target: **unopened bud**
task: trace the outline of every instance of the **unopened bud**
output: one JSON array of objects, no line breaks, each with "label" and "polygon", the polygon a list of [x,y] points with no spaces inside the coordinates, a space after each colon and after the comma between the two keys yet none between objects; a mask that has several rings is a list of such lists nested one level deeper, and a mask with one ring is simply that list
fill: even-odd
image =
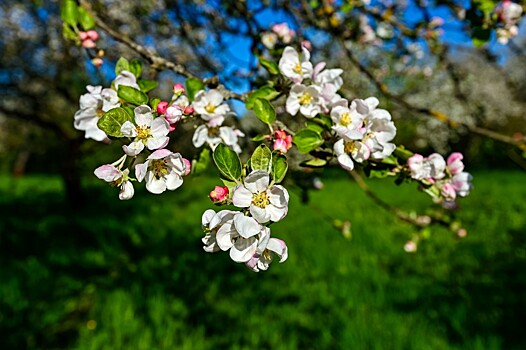
[{"label": "unopened bud", "polygon": [[191,171],[191,164],[189,160],[185,158],[182,158],[182,159],[186,166],[184,176],[188,175]]},{"label": "unopened bud", "polygon": [[183,114],[186,115],[190,115],[194,113],[194,108],[192,106],[188,106],[184,109]]},{"label": "unopened bud", "polygon": [[160,116],[161,115],[165,114],[168,107],[168,102],[164,101],[162,101],[158,103],[157,108],[157,112]]},{"label": "unopened bud", "polygon": [[185,89],[183,85],[181,84],[174,84],[173,86],[173,90],[174,94],[178,96],[185,92]]},{"label": "unopened bud", "polygon": [[83,41],[82,44],[83,47],[88,49],[95,48],[96,46],[96,45],[94,41],[90,39],[87,39]]},{"label": "unopened bud", "polygon": [[91,61],[91,62],[95,67],[100,68],[102,66],[103,62],[103,60],[102,59],[97,57],[98,58],[93,58]]},{"label": "unopened bud", "polygon": [[93,30],[90,30],[86,33],[87,35],[91,40],[96,41],[99,39],[99,35],[97,31]]},{"label": "unopened bud", "polygon": [[229,192],[228,187],[224,186],[215,186],[214,190],[210,192],[209,197],[214,203],[223,201],[224,200],[228,197]]},{"label": "unopened bud", "polygon": [[79,32],[79,36],[80,40],[84,41],[84,40],[88,39],[88,35],[87,32],[81,32],[83,31]]}]

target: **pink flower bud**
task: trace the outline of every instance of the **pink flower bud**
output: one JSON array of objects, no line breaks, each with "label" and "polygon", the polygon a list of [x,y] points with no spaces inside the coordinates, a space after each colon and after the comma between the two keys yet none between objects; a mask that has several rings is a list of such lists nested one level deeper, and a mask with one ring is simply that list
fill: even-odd
[{"label": "pink flower bud", "polygon": [[169,133],[174,132],[177,128],[176,124],[170,124],[169,127]]},{"label": "pink flower bud", "polygon": [[442,196],[448,200],[454,200],[456,197],[456,193],[455,189],[452,184],[448,183],[446,183],[446,184],[442,186],[441,191]]},{"label": "pink flower bud", "polygon": [[86,33],[87,35],[91,40],[96,41],[99,39],[99,35],[97,31],[93,30],[90,30]]},{"label": "pink flower bud", "polygon": [[447,162],[447,166],[452,175],[455,175],[462,172],[464,169],[464,165],[462,161],[463,157],[463,155],[462,154],[458,152],[454,152],[448,157]]},{"label": "pink flower bud", "polygon": [[90,39],[87,39],[83,41],[82,44],[83,47],[88,49],[95,48],[96,46],[96,45],[94,41]]},{"label": "pink flower bud", "polygon": [[273,149],[276,150],[277,150],[283,153],[286,153],[288,149],[287,150],[287,145],[285,141],[282,139],[278,139],[274,142]]},{"label": "pink flower bud", "polygon": [[83,41],[87,39],[88,39],[88,34],[85,32],[81,32],[83,31],[79,32],[79,38]]},{"label": "pink flower bud", "polygon": [[182,159],[186,166],[186,170],[185,171],[184,176],[188,175],[191,171],[191,164],[189,160],[185,158],[182,158]]},{"label": "pink flower bud", "polygon": [[174,84],[173,86],[173,90],[175,95],[180,95],[185,92],[185,89],[183,85],[181,84]]},{"label": "pink flower bud", "polygon": [[102,59],[97,57],[98,58],[93,58],[91,61],[91,62],[95,67],[100,68],[102,66],[103,62],[103,60]]},{"label": "pink flower bud", "polygon": [[224,186],[223,187],[219,186],[215,186],[214,190],[210,192],[209,196],[213,203],[219,202],[225,200],[228,196],[229,192],[228,187]]},{"label": "pink flower bud", "polygon": [[188,106],[184,109],[183,114],[186,115],[190,115],[194,113],[194,108],[192,106]]},{"label": "pink flower bud", "polygon": [[303,40],[301,43],[302,47],[306,48],[308,51],[312,51],[312,45],[310,41],[308,40]]},{"label": "pink flower bud", "polygon": [[164,101],[162,101],[158,103],[157,108],[157,112],[160,116],[161,115],[165,114],[168,107],[168,102]]},{"label": "pink flower bud", "polygon": [[276,130],[275,134],[276,140],[274,144],[274,150],[278,150],[284,153],[286,153],[292,146],[292,136],[287,134],[284,130]]}]

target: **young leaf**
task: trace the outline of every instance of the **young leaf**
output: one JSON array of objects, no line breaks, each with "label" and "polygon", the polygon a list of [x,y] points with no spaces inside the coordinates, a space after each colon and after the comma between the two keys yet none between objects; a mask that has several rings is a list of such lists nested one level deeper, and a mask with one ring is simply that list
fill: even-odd
[{"label": "young leaf", "polygon": [[275,183],[280,183],[284,178],[287,172],[288,168],[287,157],[282,154],[278,152],[274,152],[272,155],[273,159],[272,164],[272,171],[271,169],[273,179]]},{"label": "young leaf", "polygon": [[152,80],[138,79],[138,81],[137,82],[142,92],[146,93],[151,91],[157,87],[158,85],[158,83],[156,81]]},{"label": "young leaf", "polygon": [[321,134],[325,129],[324,127],[316,123],[311,121],[307,121],[306,124],[306,129],[312,130],[318,133],[319,134]]},{"label": "young leaf", "polygon": [[318,158],[314,158],[310,159],[299,164],[302,166],[305,167],[317,168],[324,167],[327,163],[328,162],[324,159]]},{"label": "young leaf", "polygon": [[302,129],[293,137],[293,141],[296,145],[298,149],[301,153],[308,153],[313,150],[322,145],[324,141],[320,134],[312,130],[306,129]]},{"label": "young leaf", "polygon": [[213,153],[213,158],[216,165],[222,175],[231,180],[237,180],[241,177],[241,173],[242,169],[240,160],[236,152],[232,150],[227,146],[223,144],[219,144],[216,148]]},{"label": "young leaf", "polygon": [[253,109],[253,104],[255,100],[255,99],[260,98],[270,101],[274,99],[281,94],[278,92],[273,88],[269,86],[264,86],[251,93],[247,99],[246,106],[249,109]]},{"label": "young leaf", "polygon": [[251,140],[255,142],[259,142],[264,140],[268,138],[267,135],[263,135],[259,134],[260,135],[257,135],[251,138]]},{"label": "young leaf", "polygon": [[61,17],[64,22],[72,26],[72,27],[76,27],[78,22],[78,8],[76,2],[72,0],[66,0],[62,2],[61,13]]},{"label": "young leaf", "polygon": [[276,118],[276,113],[272,104],[266,100],[260,98],[256,98],[253,102],[253,109],[258,119],[267,124],[270,124],[274,122]]},{"label": "young leaf", "polygon": [[116,64],[115,70],[115,74],[118,75],[123,71],[126,70],[126,71],[130,71],[129,63],[127,59],[123,57],[120,57]]},{"label": "young leaf", "polygon": [[186,81],[186,90],[188,97],[190,101],[193,101],[196,93],[201,90],[202,90],[206,89],[202,81],[198,79],[192,78],[188,78]]},{"label": "young leaf", "polygon": [[266,145],[262,144],[257,147],[252,155],[251,160],[251,168],[254,170],[263,170],[269,173],[272,162],[272,152]]},{"label": "young leaf", "polygon": [[118,92],[118,96],[125,101],[135,105],[142,105],[147,103],[148,102],[148,98],[146,94],[132,87],[123,85],[119,85]]},{"label": "young leaf", "polygon": [[277,75],[280,73],[278,65],[273,61],[268,60],[264,59],[260,59],[260,64],[267,69],[268,72],[273,75]]},{"label": "young leaf", "polygon": [[162,101],[158,98],[154,98],[152,99],[151,99],[149,103],[153,111],[156,111],[157,109],[158,103]]},{"label": "young leaf", "polygon": [[89,12],[84,8],[82,7],[78,7],[78,21],[79,23],[82,27],[84,31],[87,31],[95,27],[95,22],[93,18]]},{"label": "young leaf", "polygon": [[121,126],[127,121],[132,121],[132,118],[130,114],[128,114],[124,108],[119,107],[110,110],[103,115],[98,121],[97,126],[109,136],[118,137],[123,137],[121,130]]},{"label": "young leaf", "polygon": [[134,74],[136,78],[139,78],[141,76],[142,70],[142,63],[137,59],[133,59],[129,64],[129,71]]},{"label": "young leaf", "polygon": [[200,154],[198,159],[194,159],[192,162],[192,174],[197,175],[198,175],[204,172],[208,167],[210,160],[210,149],[208,148],[203,148],[203,149]]}]

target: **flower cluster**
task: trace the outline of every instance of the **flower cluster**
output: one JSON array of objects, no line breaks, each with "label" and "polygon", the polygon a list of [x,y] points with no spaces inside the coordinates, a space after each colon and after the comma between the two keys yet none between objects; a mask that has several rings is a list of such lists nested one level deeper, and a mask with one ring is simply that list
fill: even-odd
[{"label": "flower cluster", "polygon": [[269,49],[274,49],[277,43],[281,43],[286,45],[291,43],[296,35],[295,31],[289,27],[287,23],[279,23],[281,24],[276,24],[272,26],[270,32],[264,32],[261,36],[261,41],[263,45]]},{"label": "flower cluster", "polygon": [[521,5],[513,2],[509,0],[504,0],[496,7],[495,11],[502,26],[497,28],[496,31],[498,42],[504,45],[508,43],[509,39],[510,39],[518,35],[518,28],[517,24],[520,19],[522,15],[523,10]]},{"label": "flower cluster", "polygon": [[447,163],[441,155],[436,153],[432,154],[428,157],[424,157],[419,154],[415,154],[408,159],[408,165],[412,178],[416,180],[421,181],[424,185],[431,186],[427,192],[436,196],[441,196],[444,200],[449,201],[455,200],[457,196],[463,197],[467,196],[472,188],[472,176],[468,173],[464,171],[463,157],[462,153],[454,152],[447,159]]},{"label": "flower cluster", "polygon": [[207,123],[197,126],[192,139],[193,145],[197,148],[203,146],[206,142],[213,150],[218,144],[223,143],[232,148],[237,153],[241,153],[241,149],[238,143],[238,138],[246,136],[241,131],[232,127],[222,125],[227,115],[233,115],[228,104],[224,103],[224,97],[218,90],[214,89],[208,91],[202,90],[195,95],[195,99],[192,105],[195,113],[199,114],[201,119]]},{"label": "flower cluster", "polygon": [[287,191],[284,187],[270,183],[270,174],[262,170],[254,170],[240,183],[233,188],[231,198],[227,198],[229,191],[217,185],[210,195],[211,199],[216,203],[216,199],[230,202],[241,211],[223,210],[216,213],[211,209],[204,212],[202,219],[202,227],[206,234],[202,241],[206,252],[228,251],[232,260],[244,264],[254,271],[267,270],[273,258],[273,254],[278,254],[281,263],[286,260],[288,255],[286,243],[281,240],[271,237],[271,230],[267,225],[281,220],[287,215],[289,196]]}]

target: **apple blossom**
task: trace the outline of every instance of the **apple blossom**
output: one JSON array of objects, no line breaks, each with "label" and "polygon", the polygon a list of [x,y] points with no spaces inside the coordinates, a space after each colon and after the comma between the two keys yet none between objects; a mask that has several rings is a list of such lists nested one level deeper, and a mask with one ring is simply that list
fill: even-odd
[{"label": "apple blossom", "polygon": [[461,172],[454,175],[451,180],[451,183],[456,192],[459,196],[463,197],[467,196],[473,187],[473,186],[471,182],[473,178],[472,175],[466,172]]},{"label": "apple blossom", "polygon": [[290,115],[295,115],[299,112],[303,115],[308,118],[313,118],[321,112],[319,95],[320,95],[319,87],[314,85],[308,86],[297,84],[292,87],[290,91],[289,95],[286,101],[286,110]]},{"label": "apple blossom", "polygon": [[285,217],[288,211],[289,194],[285,188],[279,185],[270,184],[270,176],[268,172],[261,170],[252,171],[244,180],[244,183],[236,186],[233,190],[232,202],[234,206],[241,208],[248,208],[252,216],[260,223],[265,223],[271,221],[275,222],[279,221]]},{"label": "apple blossom", "polygon": [[364,143],[360,141],[343,138],[334,143],[334,152],[340,165],[345,169],[351,171],[354,169],[354,164],[353,159],[358,162],[361,163],[369,158],[371,154],[369,147]]},{"label": "apple blossom", "polygon": [[227,103],[223,103],[224,98],[222,94],[216,89],[206,91],[204,90],[199,91],[195,96],[193,104],[194,111],[199,114],[203,120],[208,121],[214,118],[223,117],[230,113],[230,108]]},{"label": "apple blossom", "polygon": [[118,91],[118,88],[120,85],[133,87],[134,88],[138,90],[140,90],[140,89],[137,83],[135,75],[128,71],[124,70],[114,79],[113,84],[115,90]]},{"label": "apple blossom", "polygon": [[276,139],[274,143],[273,148],[274,150],[278,150],[283,153],[286,153],[292,146],[292,136],[287,134],[284,130],[276,130],[275,135]]},{"label": "apple blossom", "polygon": [[310,53],[306,48],[302,48],[302,54],[301,61],[299,55],[297,51],[293,48],[291,46],[287,46],[284,50],[281,58],[278,65],[281,73],[288,78],[293,82],[297,84],[301,83],[303,79],[311,78],[313,69],[312,63],[310,61]]},{"label": "apple blossom", "polygon": [[364,105],[362,100],[353,100],[349,109],[345,106],[337,106],[332,109],[330,113],[331,118],[334,124],[332,128],[340,137],[344,137],[350,139],[359,140],[364,136],[363,131],[363,124],[365,117],[360,111],[364,109],[367,110],[367,107]]},{"label": "apple blossom", "polygon": [[278,41],[278,36],[274,33],[268,32],[266,32],[261,35],[261,41],[264,46],[269,49],[274,49],[274,48]]},{"label": "apple blossom", "polygon": [[185,92],[185,89],[183,85],[178,83],[177,83],[173,85],[173,91],[174,95],[179,96]]},{"label": "apple blossom", "polygon": [[202,147],[206,142],[213,150],[219,143],[223,143],[233,149],[236,153],[240,153],[241,149],[238,144],[238,136],[244,136],[244,134],[238,130],[234,129],[233,127],[225,126],[217,127],[219,126],[212,126],[209,124],[217,119],[211,119],[209,123],[201,125],[196,129],[192,138],[193,145],[197,148]]},{"label": "apple blossom", "polygon": [[223,210],[217,213],[213,209],[208,209],[203,213],[202,218],[202,228],[205,232],[205,236],[202,240],[204,250],[209,253],[216,252],[221,250],[217,243],[216,237],[218,229],[226,222],[233,219],[234,215],[238,214],[238,212],[229,210]]},{"label": "apple blossom", "polygon": [[273,260],[273,255],[276,255],[280,258],[279,263],[286,261],[288,257],[288,249],[284,241],[276,238],[269,238],[268,241],[261,240],[256,250],[256,254],[254,254],[252,258],[245,263],[247,267],[251,269],[256,272],[258,272],[261,270],[267,270],[270,264]]},{"label": "apple blossom", "polygon": [[146,188],[150,193],[159,194],[167,190],[174,190],[181,186],[183,182],[182,178],[186,171],[186,165],[182,157],[179,153],[174,153],[166,149],[160,149],[153,152],[144,163],[135,165],[135,173],[138,181],[141,182],[144,178],[146,182]]},{"label": "apple blossom", "polygon": [[227,186],[215,186],[214,190],[210,191],[209,197],[214,203],[223,201],[228,198],[229,191]]},{"label": "apple blossom", "polygon": [[107,138],[106,133],[98,128],[97,123],[100,117],[101,117],[109,110],[120,106],[119,100],[115,91],[107,88],[103,89],[102,86],[94,86],[88,85],[86,88],[89,93],[81,95],[79,103],[80,103],[80,109],[74,114],[74,125],[75,129],[85,131],[85,138],[91,138],[97,141],[102,141]]},{"label": "apple blossom", "polygon": [[164,101],[162,101],[158,103],[157,108],[157,113],[160,115],[164,115],[166,113],[168,106],[168,102]]},{"label": "apple blossom", "polygon": [[122,156],[119,160],[112,164],[106,164],[99,167],[95,169],[94,173],[98,178],[107,182],[111,185],[120,188],[119,199],[122,200],[128,200],[132,198],[134,194],[134,188],[132,183],[129,179],[129,169],[120,170],[127,156]]},{"label": "apple blossom", "polygon": [[143,150],[146,145],[149,150],[155,150],[165,147],[169,141],[168,132],[169,134],[169,126],[167,121],[163,117],[154,118],[150,107],[146,105],[142,105],[134,108],[135,120],[136,125],[127,120],[121,127],[121,133],[127,137],[134,138],[134,141],[128,146],[124,145],[123,149],[126,154],[130,156],[136,156]]},{"label": "apple blossom", "polygon": [[276,24],[272,26],[272,31],[278,35],[278,36],[284,44],[289,44],[295,36],[296,32],[290,28],[286,22]]},{"label": "apple blossom", "polygon": [[460,173],[464,170],[464,165],[462,161],[463,157],[462,153],[457,152],[453,152],[447,159],[447,167],[450,173],[453,175]]}]

